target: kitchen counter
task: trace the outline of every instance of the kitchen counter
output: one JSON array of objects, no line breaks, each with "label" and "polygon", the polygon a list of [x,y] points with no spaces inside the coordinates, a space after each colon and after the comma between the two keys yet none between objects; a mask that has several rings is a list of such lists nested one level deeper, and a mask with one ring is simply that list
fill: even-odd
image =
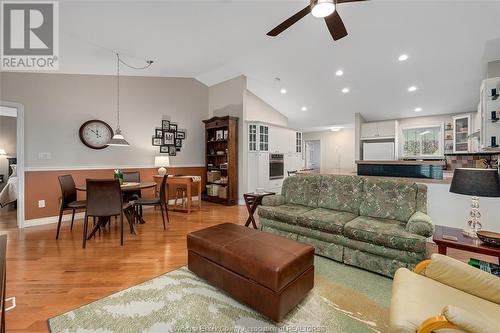
[{"label": "kitchen counter", "polygon": [[[384,176],[375,176],[359,175],[368,178],[373,178],[388,179],[392,180],[413,182],[417,183],[432,184],[451,184],[453,176],[453,171],[443,171],[443,179],[418,178],[406,177]],[[357,173],[353,171],[342,171],[331,169],[316,169],[318,170],[302,171],[298,172],[299,175],[357,175]]]},{"label": "kitchen counter", "polygon": [[430,179],[443,179],[443,170],[446,164],[444,160],[356,160],[358,175],[369,176],[400,177]]},{"label": "kitchen counter", "polygon": [[445,161],[443,160],[358,160],[357,159],[356,164],[379,165],[434,165],[445,166]]},{"label": "kitchen counter", "polygon": [[[390,179],[391,180],[404,181],[413,183],[432,184],[450,184],[453,177],[453,171],[443,171],[443,179],[420,178],[402,177],[380,176],[373,176],[359,175],[363,177],[370,178]],[[358,175],[356,172],[352,172],[346,171],[345,172],[339,171],[317,170],[313,170],[309,171],[300,171],[296,174],[301,175],[313,175],[326,176],[331,175],[350,176],[354,176]]]}]

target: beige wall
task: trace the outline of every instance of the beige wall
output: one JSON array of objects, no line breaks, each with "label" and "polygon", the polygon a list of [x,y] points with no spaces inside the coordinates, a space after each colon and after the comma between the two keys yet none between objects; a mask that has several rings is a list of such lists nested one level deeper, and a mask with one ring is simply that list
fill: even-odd
[{"label": "beige wall", "polygon": [[240,76],[209,87],[209,113],[210,117],[215,116],[226,116],[228,115],[238,117],[238,188],[239,196],[241,199],[246,188],[246,155],[244,149],[245,136],[246,134],[244,123],[245,118],[244,109],[244,93],[246,89],[247,81],[245,76]]},{"label": "beige wall", "polygon": [[303,136],[304,141],[311,140],[320,140],[321,144],[321,169],[325,172],[335,172],[348,173],[355,172],[355,128],[344,128],[337,132],[327,131],[304,133]]},{"label": "beige wall", "polygon": [[[0,99],[23,104],[25,115],[25,165],[28,170],[45,169],[63,169],[69,167],[144,167],[153,165],[155,155],[159,154],[158,147],[153,147],[151,141],[155,127],[161,127],[162,118],[170,119],[188,132],[182,151],[175,157],[171,158],[171,164],[179,166],[204,165],[204,146],[202,145],[204,132],[202,121],[208,117],[208,88],[197,80],[184,78],[138,77],[121,77],[120,89],[121,128],[131,147],[111,147],[101,150],[92,150],[82,144],[78,136],[78,130],[82,123],[91,119],[105,120],[114,130],[116,126],[116,76],[51,74],[0,73]],[[39,153],[50,153],[51,159],[41,159]]]},{"label": "beige wall", "polygon": [[7,156],[0,156],[0,175],[4,175],[4,183],[0,185],[0,190],[5,186],[8,176],[9,172],[8,161],[6,157],[16,157],[16,128],[17,122],[15,117],[0,116],[0,149],[5,149]]},{"label": "beige wall", "polygon": [[264,122],[281,126],[288,127],[288,118],[251,92],[245,89],[245,95],[244,104],[246,111],[246,121],[257,121]]},{"label": "beige wall", "polygon": [[500,77],[500,60],[495,61],[491,62],[488,63],[487,76],[489,78],[496,77]]}]

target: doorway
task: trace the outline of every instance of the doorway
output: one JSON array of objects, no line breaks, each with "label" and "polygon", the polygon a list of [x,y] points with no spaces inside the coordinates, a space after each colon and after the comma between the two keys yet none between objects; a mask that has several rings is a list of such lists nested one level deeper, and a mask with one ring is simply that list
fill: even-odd
[{"label": "doorway", "polygon": [[316,170],[320,169],[321,165],[321,144],[320,140],[307,140],[306,142],[305,140],[306,156],[305,162],[306,166],[306,169],[312,169]]},{"label": "doorway", "polygon": [[22,105],[15,103],[0,101],[0,230],[12,228],[22,228],[24,224],[24,111]]}]

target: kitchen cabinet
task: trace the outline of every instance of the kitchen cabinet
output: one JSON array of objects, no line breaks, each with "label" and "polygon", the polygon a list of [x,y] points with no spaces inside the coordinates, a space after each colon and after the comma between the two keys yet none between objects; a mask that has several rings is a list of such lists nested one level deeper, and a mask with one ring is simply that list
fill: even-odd
[{"label": "kitchen cabinet", "polygon": [[394,138],[396,133],[396,125],[395,121],[384,121],[380,122],[370,122],[361,124],[361,139],[365,140],[370,139]]},{"label": "kitchen cabinet", "polygon": [[470,151],[470,141],[469,137],[471,133],[472,125],[472,118],[471,114],[465,114],[467,115],[455,116],[453,118],[453,131],[454,149],[454,153],[465,153]]}]

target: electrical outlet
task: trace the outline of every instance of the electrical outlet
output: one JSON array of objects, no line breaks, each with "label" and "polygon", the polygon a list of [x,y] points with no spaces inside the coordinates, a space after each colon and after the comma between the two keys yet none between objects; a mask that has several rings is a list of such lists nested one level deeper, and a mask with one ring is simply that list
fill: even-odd
[{"label": "electrical outlet", "polygon": [[41,208],[45,208],[45,200],[39,200],[38,203],[38,207]]}]

